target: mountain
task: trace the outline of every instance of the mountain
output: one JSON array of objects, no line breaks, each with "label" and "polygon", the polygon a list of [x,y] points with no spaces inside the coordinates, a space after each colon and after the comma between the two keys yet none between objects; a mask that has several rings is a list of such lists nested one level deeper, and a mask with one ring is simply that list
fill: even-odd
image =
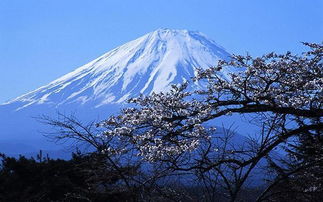
[{"label": "mountain", "polygon": [[[0,141],[13,141],[25,143],[29,141],[36,147],[43,146],[45,143],[38,143],[38,140],[44,140],[39,130],[49,131],[47,128],[36,121],[31,117],[36,117],[42,115],[54,116],[56,111],[62,111],[67,114],[75,112],[85,119],[89,120],[108,116],[108,115],[117,111],[120,107],[124,106],[126,100],[131,97],[135,97],[141,94],[150,94],[153,92],[168,91],[172,84],[177,84],[191,79],[196,73],[196,68],[206,68],[215,65],[219,59],[226,60],[231,56],[223,48],[200,32],[196,32],[184,30],[158,29],[139,38],[129,42],[114,49],[92,61],[61,77],[46,85],[1,105],[0,106],[0,120],[2,120],[0,126]],[[232,70],[224,69],[219,74],[224,77]],[[200,87],[200,84],[196,82],[192,86],[194,89]]]},{"label": "mountain", "polygon": [[37,104],[49,104],[57,107],[61,105],[72,103],[79,104],[84,104],[90,102],[94,103],[92,107],[98,107],[110,103],[121,103],[131,97],[137,96],[141,93],[146,94],[168,90],[172,84],[179,83],[188,80],[195,75],[196,68],[205,68],[216,64],[219,59],[227,59],[230,55],[221,47],[201,33],[183,30],[158,29],[139,38],[129,42],[110,51],[85,65],[38,89],[12,100],[8,104],[20,102],[21,106],[17,110]]}]

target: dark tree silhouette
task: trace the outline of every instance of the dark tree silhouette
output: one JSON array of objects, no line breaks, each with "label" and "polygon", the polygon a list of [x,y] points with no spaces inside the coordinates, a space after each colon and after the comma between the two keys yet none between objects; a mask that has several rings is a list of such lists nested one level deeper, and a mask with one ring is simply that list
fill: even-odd
[{"label": "dark tree silhouette", "polygon": [[[28,159],[22,156],[17,159],[1,154],[0,181],[0,201],[76,201],[124,201],[132,197],[130,192],[123,188],[117,189],[121,176],[107,165],[103,156],[96,153],[87,155],[79,154],[73,154],[72,160],[56,160],[48,158],[36,160],[34,158]],[[123,168],[130,176],[133,169],[127,168]]]}]

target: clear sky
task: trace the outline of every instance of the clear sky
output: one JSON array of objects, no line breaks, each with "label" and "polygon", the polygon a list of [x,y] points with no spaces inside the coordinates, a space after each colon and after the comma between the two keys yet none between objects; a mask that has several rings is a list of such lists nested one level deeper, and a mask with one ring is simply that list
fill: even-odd
[{"label": "clear sky", "polygon": [[232,53],[241,54],[248,52],[253,55],[259,55],[271,51],[284,52],[288,50],[299,53],[305,49],[300,45],[300,41],[317,42],[323,42],[323,0],[317,0],[0,0],[0,103],[37,88],[55,79],[92,60],[113,48],[135,38],[159,28],[187,29],[201,31]]}]

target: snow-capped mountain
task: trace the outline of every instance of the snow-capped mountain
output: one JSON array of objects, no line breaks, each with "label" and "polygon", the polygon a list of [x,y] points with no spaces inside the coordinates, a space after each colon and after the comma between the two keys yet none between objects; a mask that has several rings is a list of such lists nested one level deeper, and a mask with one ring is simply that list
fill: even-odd
[{"label": "snow-capped mountain", "polygon": [[[216,64],[219,59],[226,60],[231,55],[221,47],[201,33],[184,30],[159,29],[135,40],[131,41],[112,50],[107,53],[46,85],[1,105],[0,106],[0,153],[5,152],[2,145],[8,145],[4,142],[15,142],[15,144],[21,144],[23,148],[46,149],[52,149],[52,145],[45,146],[45,139],[40,132],[48,131],[48,126],[44,126],[33,118],[43,115],[55,116],[58,111],[68,114],[78,112],[77,116],[89,120],[104,118],[119,110],[128,98],[137,96],[141,94],[149,94],[153,92],[167,91],[173,84],[177,84],[190,79],[195,76],[197,68],[207,68]],[[224,69],[219,74],[224,77],[232,70]],[[199,87],[200,83],[193,83],[193,88]]]},{"label": "snow-capped mountain", "polygon": [[[112,50],[85,65],[38,89],[17,98],[6,104],[21,103],[17,109],[19,110],[32,105],[39,104],[49,104],[56,107],[66,104],[79,104],[92,103],[93,107],[99,107],[106,104],[113,103],[121,103],[131,97],[137,96],[140,94],[148,94],[168,90],[172,84],[176,84],[188,80],[196,74],[196,68],[206,68],[215,65],[219,59],[227,59],[230,55],[221,47],[201,33],[184,30],[158,29],[135,40],[131,41]],[[225,76],[227,71],[223,69],[223,75]]]}]

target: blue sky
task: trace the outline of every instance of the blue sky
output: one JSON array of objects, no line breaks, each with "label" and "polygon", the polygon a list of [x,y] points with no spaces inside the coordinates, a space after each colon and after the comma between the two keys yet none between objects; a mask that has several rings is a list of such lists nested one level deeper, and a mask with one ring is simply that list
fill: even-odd
[{"label": "blue sky", "polygon": [[244,54],[248,52],[253,55],[259,55],[271,51],[284,52],[288,50],[299,53],[305,49],[300,45],[300,41],[317,42],[322,42],[323,30],[323,0],[317,0],[194,0],[101,0],[0,0],[0,103],[1,103],[39,87],[55,79],[92,60],[113,48],[126,42],[158,28],[166,28],[196,30],[204,33],[224,47],[231,53]]}]

